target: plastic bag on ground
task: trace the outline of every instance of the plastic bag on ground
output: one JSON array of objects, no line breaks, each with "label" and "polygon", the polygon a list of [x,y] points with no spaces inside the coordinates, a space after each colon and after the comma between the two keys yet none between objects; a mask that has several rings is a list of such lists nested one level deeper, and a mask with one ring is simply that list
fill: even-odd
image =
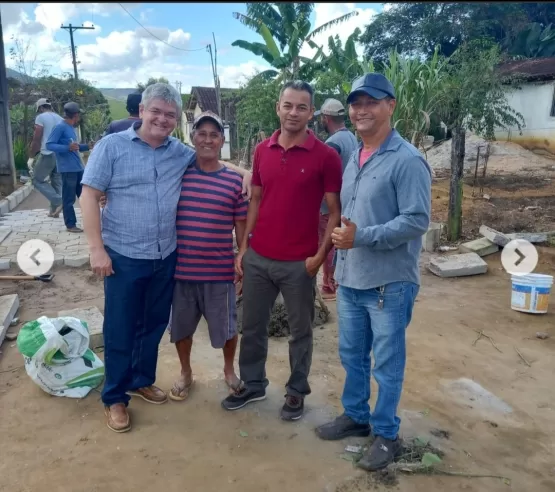
[{"label": "plastic bag on ground", "polygon": [[86,323],[74,317],[68,317],[50,318],[43,316],[36,320],[25,324],[20,330],[17,340],[17,348],[24,358],[26,372],[33,381],[46,392],[55,396],[63,396],[73,398],[83,398],[94,388],[98,387],[104,379],[104,364],[89,347],[89,333]]}]

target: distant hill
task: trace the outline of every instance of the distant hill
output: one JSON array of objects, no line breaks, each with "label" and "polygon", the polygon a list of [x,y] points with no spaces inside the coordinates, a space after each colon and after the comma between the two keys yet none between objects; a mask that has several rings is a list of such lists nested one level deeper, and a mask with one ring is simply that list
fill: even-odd
[{"label": "distant hill", "polygon": [[31,83],[35,82],[36,78],[30,77],[10,68],[6,68],[6,74],[7,78],[12,78],[17,80],[20,82],[24,82]]},{"label": "distant hill", "polygon": [[103,94],[106,99],[119,100],[126,102],[127,96],[131,93],[136,92],[137,88],[99,88],[98,90]]}]

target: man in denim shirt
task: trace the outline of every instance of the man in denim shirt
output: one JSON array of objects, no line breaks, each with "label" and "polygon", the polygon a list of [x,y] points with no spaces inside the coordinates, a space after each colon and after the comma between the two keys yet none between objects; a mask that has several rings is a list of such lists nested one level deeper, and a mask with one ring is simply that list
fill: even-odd
[{"label": "man in denim shirt", "polygon": [[[180,93],[167,84],[153,84],[145,90],[140,108],[142,119],[125,131],[108,135],[100,140],[91,154],[82,180],[83,188],[81,203],[85,232],[89,245],[93,272],[104,277],[105,294],[104,332],[106,377],[102,395],[108,427],[115,432],[126,432],[131,428],[127,407],[131,394],[139,397],[150,403],[161,404],[167,401],[167,394],[155,386],[159,342],[168,324],[173,293],[176,258],[176,213],[184,171],[194,162],[195,151],[170,135],[176,127],[182,105]],[[100,215],[99,202],[105,192],[107,206]],[[251,174],[234,166],[243,176]]]},{"label": "man in denim shirt", "polygon": [[[396,102],[393,85],[382,74],[370,73],[356,79],[347,100],[351,120],[362,140],[359,151],[354,153],[345,170],[341,192],[342,227],[334,229],[332,241],[337,251],[336,280],[339,285],[337,304],[339,323],[339,353],[346,375],[342,400],[344,414],[315,430],[321,439],[334,440],[350,436],[367,436],[372,432],[376,439],[357,465],[363,469],[374,470],[386,467],[401,450],[401,441],[398,437],[400,420],[396,414],[401,395],[406,361],[405,333],[410,321],[420,282],[419,265],[422,237],[429,225],[431,204],[431,170],[419,151],[399,135],[390,125]],[[374,411],[370,414],[370,352],[374,353],[373,375],[378,384],[378,397]]]}]

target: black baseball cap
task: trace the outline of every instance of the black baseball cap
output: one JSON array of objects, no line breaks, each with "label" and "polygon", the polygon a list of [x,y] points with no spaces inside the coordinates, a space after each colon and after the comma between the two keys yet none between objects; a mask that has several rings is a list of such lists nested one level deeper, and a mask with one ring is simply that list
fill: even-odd
[{"label": "black baseball cap", "polygon": [[79,113],[83,113],[78,104],[74,102],[69,102],[64,105],[64,112],[69,115],[73,115]]},{"label": "black baseball cap", "polygon": [[395,93],[394,88],[390,81],[384,76],[378,73],[367,73],[354,80],[350,93],[347,98],[347,103],[350,104],[358,93],[363,93],[375,99],[379,100],[388,97],[395,99]]}]

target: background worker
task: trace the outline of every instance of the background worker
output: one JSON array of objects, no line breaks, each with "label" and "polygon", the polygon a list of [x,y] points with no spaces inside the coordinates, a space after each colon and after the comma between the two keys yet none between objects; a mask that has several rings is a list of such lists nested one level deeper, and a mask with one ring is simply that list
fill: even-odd
[{"label": "background worker", "polygon": [[127,101],[126,108],[129,114],[129,117],[111,122],[108,126],[101,138],[109,134],[116,133],[126,130],[131,127],[134,122],[140,120],[139,111],[139,106],[141,102],[142,98],[142,94],[138,93],[132,93],[127,96]]},{"label": "background worker", "polygon": [[79,144],[75,128],[79,124],[82,111],[76,102],[68,102],[64,107],[64,118],[53,130],[46,144],[47,149],[56,153],[57,170],[62,175],[62,196],[64,221],[68,232],[79,233],[83,232],[82,228],[77,227],[74,206],[75,199],[81,195],[81,180],[83,176],[84,166],[79,152],[89,151],[94,144]]},{"label": "background worker", "polygon": [[[337,151],[341,159],[343,172],[344,172],[352,153],[357,149],[358,145],[356,137],[345,127],[345,119],[346,111],[343,105],[339,100],[330,98],[323,103],[320,110],[315,112],[315,116],[319,116],[321,124],[329,136],[325,143]],[[323,281],[321,290],[322,298],[326,300],[335,300],[336,296],[336,284],[334,278],[334,272],[333,259],[336,248],[332,248],[328,254],[323,265]],[[329,220],[329,210],[325,200],[323,199],[320,210],[319,233],[319,245],[321,245],[325,238],[325,233]]]},{"label": "background worker", "polygon": [[[40,98],[35,104],[37,113],[33,137],[30,147],[29,152],[28,168],[31,176],[33,185],[50,203],[50,210],[48,216],[57,218],[62,209],[62,179],[56,168],[56,154],[46,148],[46,144],[55,126],[63,121],[62,117],[55,113],[49,100],[45,98]],[[35,158],[38,153],[38,158],[35,163]],[[50,182],[46,182],[48,178]]]}]

